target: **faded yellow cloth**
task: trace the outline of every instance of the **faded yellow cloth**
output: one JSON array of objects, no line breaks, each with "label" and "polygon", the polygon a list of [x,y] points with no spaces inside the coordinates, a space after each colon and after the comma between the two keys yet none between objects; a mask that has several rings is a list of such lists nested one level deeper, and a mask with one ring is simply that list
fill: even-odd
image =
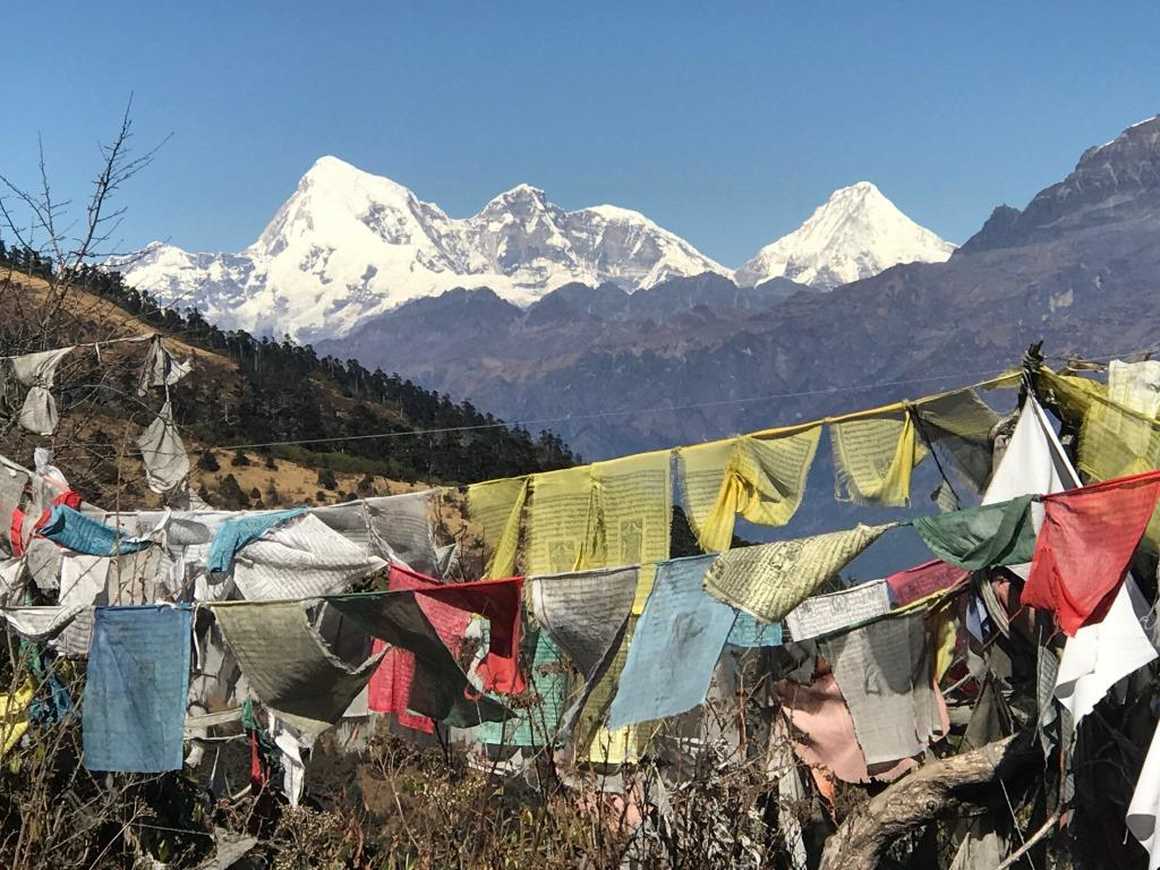
[{"label": "faded yellow cloth", "polygon": [[1160,460],[1160,430],[1156,420],[1132,408],[1112,401],[1104,384],[1086,378],[1056,374],[1044,369],[1040,373],[1041,380],[1052,392],[1063,416],[1071,425],[1079,428],[1078,466],[1082,473],[1097,481],[1157,468]]},{"label": "faded yellow cloth", "polygon": [[577,742],[577,757],[614,765],[636,759],[637,731],[632,727],[612,733],[596,723],[612,699],[636,617],[643,609],[655,576],[655,563],[669,558],[672,501],[671,452],[657,451],[566,470],[533,475],[528,510],[528,546],[526,573],[531,576],[607,567],[641,564],[630,622],[620,648],[602,679],[596,684],[583,711]]},{"label": "faded yellow cloth", "polygon": [[27,709],[35,693],[35,686],[30,682],[26,682],[23,687],[11,694],[0,694],[0,757],[6,755],[20,740],[28,728]]},{"label": "faded yellow cloth", "polygon": [[591,465],[532,475],[529,502],[527,510],[527,551],[525,555],[525,567],[527,575],[544,575],[604,566],[604,543],[598,530],[589,526],[589,517],[594,497]]},{"label": "faded yellow cloth", "polygon": [[611,567],[641,564],[633,612],[636,616],[641,613],[653,585],[657,563],[668,559],[670,554],[672,500],[671,451],[656,451],[593,464],[591,468],[595,491],[593,502],[597,517],[589,522],[589,528],[599,528],[601,532],[591,536],[603,540],[603,563],[589,567]]},{"label": "faded yellow cloth", "polygon": [[737,514],[756,524],[780,526],[789,522],[800,504],[822,430],[820,424],[801,429],[774,430],[678,449],[687,518],[701,548],[708,552],[721,551],[730,548]]},{"label": "faded yellow cloth", "polygon": [[[594,490],[593,507],[596,517],[587,523],[589,538],[603,541],[603,566],[640,565],[632,612],[620,646],[603,677],[594,688],[585,707],[585,714],[591,719],[602,720],[613,697],[637,621],[651,591],[656,573],[656,563],[670,558],[672,503],[671,451],[657,451],[591,465]],[[583,758],[586,750],[589,762],[612,764],[633,763],[639,759],[640,736],[638,727],[634,725],[611,731],[603,726],[586,732],[593,735],[590,742],[578,741],[578,757]]]},{"label": "faded yellow cloth", "polygon": [[944,607],[931,616],[935,645],[934,668],[934,678],[936,686],[940,682],[953,663],[958,634],[958,625],[951,607]]},{"label": "faded yellow cloth", "polygon": [[868,526],[861,524],[852,529],[731,550],[719,555],[706,573],[703,586],[709,594],[766,622],[778,622],[828,579],[832,577],[895,524]]},{"label": "faded yellow cloth", "polygon": [[483,579],[512,577],[517,574],[517,558],[521,520],[529,486],[529,477],[519,477],[489,481],[468,486],[467,502],[470,519],[482,527],[483,540],[489,554]]},{"label": "faded yellow cloth", "polygon": [[840,501],[903,507],[909,505],[911,471],[925,457],[927,450],[919,441],[918,433],[911,416],[904,406],[897,405],[873,415],[835,421],[830,426],[835,478],[835,498]]},{"label": "faded yellow cloth", "polygon": [[599,723],[605,721],[618,685],[619,678],[626,662],[627,654],[638,620],[638,615],[630,615],[622,641],[606,672],[593,688],[582,712],[577,730],[575,748],[575,758],[577,762],[614,765],[637,762],[642,748],[639,726],[635,724],[612,730]]},{"label": "faded yellow cloth", "polygon": [[642,565],[633,613],[641,613],[655,574],[655,563],[668,559],[672,505],[671,452],[657,451],[575,468],[533,475],[531,482],[531,498],[527,513],[528,548],[525,573],[531,576],[637,564]]}]

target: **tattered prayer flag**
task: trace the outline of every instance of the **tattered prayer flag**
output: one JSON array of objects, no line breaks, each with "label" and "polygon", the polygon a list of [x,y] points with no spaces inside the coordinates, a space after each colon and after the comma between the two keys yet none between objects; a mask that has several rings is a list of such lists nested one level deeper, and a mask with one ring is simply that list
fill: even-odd
[{"label": "tattered prayer flag", "polygon": [[786,615],[785,622],[794,641],[800,641],[834,633],[886,614],[891,608],[889,594],[885,580],[878,579],[859,584],[837,592],[809,597]]},{"label": "tattered prayer flag", "polygon": [[1157,658],[1157,651],[1145,626],[1151,610],[1130,574],[1119,587],[1105,617],[1100,622],[1082,626],[1066,643],[1059,664],[1054,695],[1070,713],[1076,726],[1119,681]]},{"label": "tattered prayer flag", "polygon": [[823,642],[822,648],[849,707],[858,739],[868,765],[891,763],[921,753],[934,733],[945,732],[932,681],[932,650],[928,642],[923,613],[878,620],[844,634],[832,636]]},{"label": "tattered prayer flag", "polygon": [[242,597],[248,600],[273,600],[309,597],[346,591],[357,580],[383,567],[386,563],[329,526],[315,514],[303,514],[265,532],[263,536],[247,544],[235,557],[234,582]]},{"label": "tattered prayer flag", "polygon": [[895,607],[905,606],[933,594],[953,587],[964,581],[970,576],[970,572],[957,566],[938,560],[933,560],[917,566],[889,575],[886,580],[892,602]]},{"label": "tattered prayer flag", "polygon": [[992,469],[992,441],[990,435],[993,428],[1000,420],[1000,416],[983,401],[974,389],[963,389],[914,404],[913,411],[921,428],[920,435],[923,442],[939,448],[943,455],[949,457],[954,468],[975,491],[981,491],[990,478]]},{"label": "tattered prayer flag", "polygon": [[164,347],[161,336],[155,336],[151,339],[147,356],[140,373],[137,392],[138,396],[145,396],[150,387],[172,386],[191,372],[191,361],[180,361]]},{"label": "tattered prayer flag", "polygon": [[12,693],[0,694],[0,759],[18,743],[28,728],[28,720],[27,709],[35,694],[35,687],[30,681]]},{"label": "tattered prayer flag", "polygon": [[816,771],[828,771],[839,780],[852,783],[867,782],[871,780],[893,781],[915,765],[912,759],[905,759],[890,767],[877,767],[872,774],[868,769],[865,756],[856,736],[853,718],[833,673],[825,672],[817,675],[809,685],[800,685],[788,679],[775,682],[772,688],[780,703],[781,713],[792,729],[794,751],[805,764]]},{"label": "tattered prayer flag", "polygon": [[736,619],[727,639],[729,645],[746,648],[754,648],[780,646],[784,641],[784,631],[781,623],[769,623],[755,619],[752,615],[738,611]]},{"label": "tattered prayer flag", "polygon": [[[211,605],[216,621],[250,685],[259,698],[281,718],[310,736],[317,736],[338,721],[365,686],[381,657],[372,656],[360,664],[352,665],[335,655],[309,621],[304,602],[231,602]],[[398,603],[419,611],[409,593],[402,593],[408,597]],[[420,614],[416,622],[429,626]]]},{"label": "tattered prayer flag", "polygon": [[853,529],[730,550],[719,555],[705,575],[704,588],[708,593],[732,606],[768,622],[778,622],[894,525],[867,526],[861,524]]},{"label": "tattered prayer flag", "polygon": [[583,677],[583,684],[561,722],[562,733],[566,735],[571,729],[595,687],[608,670],[623,641],[637,587],[639,569],[635,568],[605,569],[536,578],[532,596],[537,620],[550,635],[556,647],[563,652]]},{"label": "tattered prayer flag", "polygon": [[365,509],[370,544],[377,555],[392,562],[401,562],[413,571],[434,575],[441,572],[441,561],[434,537],[431,518],[437,494],[434,489],[418,492],[364,499],[362,503]]},{"label": "tattered prayer flag", "polygon": [[1152,471],[1044,497],[1045,519],[1034,554],[1034,560],[1021,600],[1025,604],[1053,611],[1064,632],[1071,636],[1097,612],[1117,587],[1127,570],[1133,553],[1140,542],[1160,496],[1160,471]]},{"label": "tattered prayer flag", "polygon": [[150,546],[148,541],[128,540],[115,529],[65,505],[53,505],[47,522],[39,529],[39,534],[62,547],[80,554],[99,556],[110,556],[137,552]]},{"label": "tattered prayer flag", "polygon": [[84,764],[89,770],[150,773],[181,769],[183,761],[182,742],[190,672],[192,610],[187,606],[149,605],[118,608],[99,607],[95,610],[83,708]]},{"label": "tattered prayer flag", "polygon": [[522,477],[489,481],[469,486],[467,492],[467,503],[470,520],[482,526],[482,538],[488,550],[488,560],[484,576],[488,578],[513,576],[517,570],[516,565],[521,517],[529,489],[529,478]]},{"label": "tattered prayer flag", "polygon": [[614,728],[680,714],[704,702],[713,672],[737,615],[734,609],[704,593],[702,580],[713,556],[671,560],[659,566],[655,584],[636,629],[610,710],[609,727]]},{"label": "tattered prayer flag", "polygon": [[174,490],[184,482],[190,470],[189,458],[175,423],[170,402],[166,401],[155,419],[136,441],[141,452],[146,474],[146,482],[152,491],[161,494]]},{"label": "tattered prayer flag", "polygon": [[547,632],[541,630],[528,639],[531,654],[530,659],[528,694],[532,700],[530,706],[514,707],[502,721],[481,722],[476,731],[476,737],[482,744],[512,747],[554,747],[559,745],[559,730],[568,692],[568,675],[560,651],[556,648]]},{"label": "tattered prayer flag", "polygon": [[[400,724],[425,733],[432,733],[434,727],[432,718],[409,712],[412,685],[416,667],[415,654],[409,650],[401,647],[386,647],[385,642],[376,637],[374,651],[388,649],[382,661],[372,676],[369,685],[369,708],[377,712],[395,714]],[[471,619],[470,613],[424,596],[419,596],[415,599],[451,655],[457,658],[466,629]],[[440,585],[435,581],[400,569],[391,572],[388,579],[389,591],[411,591]]]},{"label": "tattered prayer flag", "polygon": [[368,684],[368,709],[377,713],[394,715],[400,725],[427,734],[434,733],[434,720],[427,716],[411,712],[409,708],[411,691],[416,665],[414,654],[403,648],[389,645],[375,637],[372,648],[372,654],[383,653],[379,666],[375,670]]},{"label": "tattered prayer flag", "polygon": [[206,570],[211,573],[228,573],[232,570],[236,554],[249,543],[259,538],[272,528],[304,513],[305,508],[294,508],[289,510],[266,512],[240,516],[226,521],[218,530],[211,543],[206,563]]},{"label": "tattered prayer flag", "polygon": [[19,422],[24,428],[37,434],[50,435],[55,429],[59,418],[55,401],[51,391],[57,369],[63,358],[73,351],[75,347],[66,347],[47,351],[23,355],[12,359],[13,373],[18,381],[29,388],[19,416]]},{"label": "tattered prayer flag", "polygon": [[678,451],[687,517],[702,549],[712,552],[727,550],[731,546],[736,516],[740,515],[751,522],[764,525],[781,526],[789,522],[800,504],[822,430],[820,424],[804,429],[776,430],[683,448]]},{"label": "tattered prayer flag", "polygon": [[[489,650],[477,669],[485,690],[505,694],[517,694],[524,690],[524,681],[520,672],[519,653],[521,640],[523,577],[450,584],[436,584],[414,588],[414,594],[421,603],[425,600],[457,609],[468,614],[477,614],[489,620]],[[393,564],[390,570],[393,578],[405,575],[427,581],[432,580]],[[419,606],[427,607],[426,601]]]},{"label": "tattered prayer flag", "polygon": [[942,560],[971,571],[989,567],[1021,564],[1030,561],[1035,549],[1036,536],[1030,509],[1032,496],[1024,496],[1004,502],[916,518],[912,522],[915,529],[934,554]]},{"label": "tattered prayer flag", "polygon": [[909,496],[911,472],[925,457],[927,450],[919,441],[918,434],[910,413],[905,407],[896,406],[879,414],[834,422],[830,428],[835,474],[835,498],[840,501],[891,506],[907,506],[910,502]]}]

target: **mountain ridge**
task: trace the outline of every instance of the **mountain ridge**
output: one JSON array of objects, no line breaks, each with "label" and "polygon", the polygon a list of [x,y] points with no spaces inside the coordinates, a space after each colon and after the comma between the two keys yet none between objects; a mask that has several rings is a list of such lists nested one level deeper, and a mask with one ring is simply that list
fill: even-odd
[{"label": "mountain ridge", "polygon": [[[1160,305],[1160,180],[1160,118],[1124,131],[1093,164],[1090,149],[1067,178],[1042,190],[1024,210],[1001,208],[947,262],[902,264],[825,293],[803,290],[765,308],[678,306],[665,320],[637,321],[603,317],[575,305],[555,315],[542,308],[533,324],[515,308],[502,319],[461,322],[432,300],[425,313],[412,310],[393,324],[385,317],[352,336],[351,352],[368,364],[400,369],[426,386],[464,396],[510,419],[574,418],[560,431],[576,449],[593,458],[721,437],[909,397],[899,388],[866,389],[853,397],[842,391],[860,384],[930,379],[930,391],[964,382],[963,372],[982,375],[1016,364],[1030,343],[1044,339],[1049,353],[1091,355],[1156,345],[1151,327]],[[667,406],[675,410],[634,415],[631,409]],[[675,409],[710,402],[710,410]],[[755,402],[752,397],[785,395],[783,399]]]},{"label": "mountain ridge", "polygon": [[[542,189],[523,183],[495,196],[475,215],[455,219],[395,181],[363,171],[331,155],[314,162],[253,244],[237,253],[189,252],[169,243],[153,242],[135,256],[110,261],[108,265],[123,272],[126,280],[167,304],[199,308],[208,319],[222,326],[308,341],[343,336],[364,322],[410,301],[455,289],[486,287],[515,304],[528,306],[564,284],[613,285],[628,292],[650,289],[670,280],[713,274],[732,280],[735,273],[638,211],[607,204],[567,211],[554,204]],[[899,261],[944,257],[941,239],[905,218],[869,181],[835,192],[810,220],[832,231],[803,234],[810,222],[762,251],[804,240],[800,258],[789,252],[780,268],[754,267],[745,272],[747,287],[804,274],[804,282],[827,290],[844,278],[861,277]]]}]

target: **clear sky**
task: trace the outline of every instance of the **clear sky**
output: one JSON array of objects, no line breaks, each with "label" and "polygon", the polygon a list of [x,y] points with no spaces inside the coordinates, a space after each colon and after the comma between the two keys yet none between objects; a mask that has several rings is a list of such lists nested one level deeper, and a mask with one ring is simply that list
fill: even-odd
[{"label": "clear sky", "polygon": [[327,152],[400,182],[455,217],[475,213],[492,195],[527,180],[567,209],[607,202],[638,209],[730,267],[801,222],[834,188],[868,178],[910,216],[954,242],[965,240],[1000,201],[1021,206],[1039,189],[1069,172],[1085,147],[1108,140],[1131,123],[1160,111],[1160,3],[801,3],[588,3],[206,2],[144,4],[112,1],[7,4],[0,61],[5,107],[0,138],[0,172],[28,182],[35,172],[37,134],[42,134],[56,191],[78,197],[97,166],[95,143],[110,131],[129,92],[135,92],[138,146],[174,134],[151,168],[125,194],[124,248],[160,238],[193,250],[237,250],[251,243],[315,158]]}]

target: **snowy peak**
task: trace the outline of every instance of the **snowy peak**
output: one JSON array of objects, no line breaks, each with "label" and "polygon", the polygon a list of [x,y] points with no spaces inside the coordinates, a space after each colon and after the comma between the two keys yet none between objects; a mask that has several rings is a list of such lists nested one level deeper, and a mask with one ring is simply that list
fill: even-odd
[{"label": "snowy peak", "polygon": [[955,246],[908,218],[870,181],[862,181],[834,191],[799,228],[764,247],[737,271],[737,284],[751,286],[781,276],[822,289],[870,277],[894,265],[909,262],[943,262],[951,256]]},{"label": "snowy peak", "polygon": [[544,190],[523,183],[493,198],[474,216],[457,220],[393,180],[368,173],[332,155],[316,160],[258,238],[241,253],[191,253],[170,245],[155,245],[114,265],[123,270],[127,281],[155,295],[162,302],[199,307],[206,317],[226,328],[239,327],[260,333],[289,334],[303,340],[343,335],[362,320],[415,298],[435,295],[456,287],[489,287],[505,299],[525,306],[565,283],[580,282],[596,286],[610,281],[628,291],[649,287],[671,276],[691,276],[712,272],[728,276],[731,272],[637,212],[605,205],[568,212],[551,202]]}]

